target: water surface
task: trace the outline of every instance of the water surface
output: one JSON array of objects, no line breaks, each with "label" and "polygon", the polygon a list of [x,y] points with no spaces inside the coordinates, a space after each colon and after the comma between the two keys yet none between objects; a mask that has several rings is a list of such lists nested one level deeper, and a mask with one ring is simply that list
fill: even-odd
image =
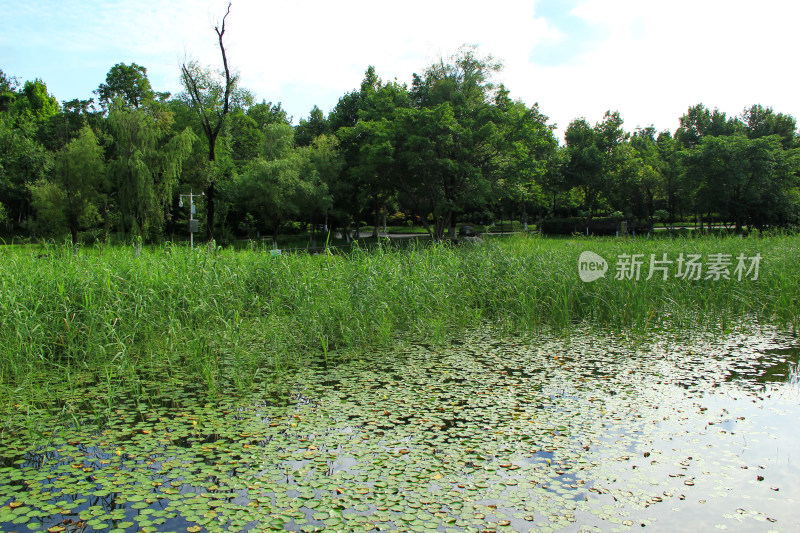
[{"label": "water surface", "polygon": [[242,531],[247,529],[389,531],[567,531],[684,530],[793,531],[800,525],[800,430],[797,340],[766,329],[715,338],[655,338],[645,342],[581,332],[568,337],[503,338],[487,333],[473,333],[447,347],[412,345],[384,353],[367,353],[334,366],[314,363],[279,385],[266,383],[248,398],[210,398],[179,376],[144,385],[146,401],[108,396],[111,382],[89,374],[81,390],[61,390],[51,381],[37,411],[7,413],[0,451],[0,528],[4,531]]}]

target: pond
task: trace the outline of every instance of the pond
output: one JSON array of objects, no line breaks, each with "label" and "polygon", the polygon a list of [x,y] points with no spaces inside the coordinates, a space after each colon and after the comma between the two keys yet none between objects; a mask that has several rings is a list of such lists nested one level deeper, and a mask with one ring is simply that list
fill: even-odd
[{"label": "pond", "polygon": [[598,531],[712,529],[793,531],[800,522],[800,430],[797,339],[768,329],[750,330],[721,337],[683,338],[673,335],[643,341],[584,331],[561,337],[505,338],[485,332],[470,334],[449,346],[405,345],[390,352],[365,353],[328,368],[322,360],[287,379],[277,390],[271,383],[247,398],[220,400],[207,397],[180,376],[143,383],[141,398],[108,398],[114,377],[89,375],[82,390],[59,390],[55,381],[44,386],[39,409],[8,414],[0,452],[0,528],[4,531],[235,531],[271,529],[297,531]]}]

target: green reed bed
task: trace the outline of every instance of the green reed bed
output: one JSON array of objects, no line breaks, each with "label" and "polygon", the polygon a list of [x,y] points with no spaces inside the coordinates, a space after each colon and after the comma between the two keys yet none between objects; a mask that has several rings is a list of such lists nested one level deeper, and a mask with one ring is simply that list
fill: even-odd
[{"label": "green reed bed", "polygon": [[[144,249],[139,256],[132,248],[50,249],[44,254],[27,250],[0,250],[0,383],[5,401],[46,398],[50,379],[79,385],[89,381],[143,395],[154,378],[165,387],[175,374],[196,376],[195,384],[213,396],[250,389],[254,384],[277,379],[284,371],[324,354],[363,354],[372,348],[385,347],[400,339],[437,340],[486,323],[517,333],[544,329],[566,330],[578,323],[644,332],[667,328],[727,329],[744,319],[767,321],[796,331],[800,322],[800,275],[796,258],[798,237],[666,239],[550,239],[518,237],[457,246],[446,245],[355,250],[346,255],[271,255],[266,251],[191,250],[172,246]],[[650,254],[676,259],[680,253],[762,255],[758,279],[646,279]],[[600,254],[609,262],[606,276],[588,284],[578,277],[578,257],[585,249]],[[645,254],[640,280],[614,280],[618,254]]]}]

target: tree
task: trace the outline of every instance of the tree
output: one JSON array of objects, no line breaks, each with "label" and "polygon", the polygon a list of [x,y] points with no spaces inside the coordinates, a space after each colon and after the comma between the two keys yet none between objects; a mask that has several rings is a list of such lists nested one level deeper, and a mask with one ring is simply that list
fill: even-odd
[{"label": "tree", "polygon": [[359,222],[363,219],[371,217],[373,222],[373,236],[378,237],[381,215],[386,213],[388,204],[397,196],[398,173],[402,171],[394,152],[395,126],[394,122],[398,111],[409,107],[409,94],[406,86],[393,82],[382,83],[371,65],[365,73],[361,86],[358,119],[354,127],[340,129],[340,138],[349,158],[350,164],[346,176],[353,184],[355,191],[354,199],[357,210],[354,214]]},{"label": "tree", "polygon": [[568,161],[568,152],[566,146],[557,146],[546,162],[544,172],[539,176],[538,180],[544,194],[548,199],[548,209],[547,214],[551,217],[558,217],[558,212],[557,200],[560,196],[564,196],[569,189],[565,176],[564,170]]},{"label": "tree", "polygon": [[797,149],[785,149],[786,137],[779,133],[749,140],[747,151],[744,155],[748,180],[741,191],[736,191],[739,203],[747,211],[743,217],[737,213],[737,230],[741,230],[743,221],[761,228],[771,225],[784,226],[800,222],[800,207],[798,191],[800,184],[800,154]]},{"label": "tree", "polygon": [[461,195],[467,192],[468,184],[456,179],[469,176],[467,169],[457,168],[468,163],[453,159],[454,139],[461,132],[449,102],[431,108],[412,108],[399,110],[396,122],[395,156],[402,166],[398,176],[398,184],[402,202],[411,208],[434,240],[441,240],[453,217]]},{"label": "tree", "polygon": [[0,68],[0,112],[7,112],[11,110],[17,97],[17,90],[19,86],[19,80],[15,77],[7,76]]},{"label": "tree", "polygon": [[424,222],[430,214],[433,218],[433,227],[428,229],[434,239],[442,239],[445,228],[449,228],[451,238],[455,238],[456,218],[471,204],[484,203],[491,192],[491,177],[492,159],[497,156],[497,144],[500,138],[498,128],[495,123],[493,106],[497,88],[491,81],[493,75],[502,68],[502,64],[490,56],[478,57],[475,47],[463,47],[446,61],[441,59],[426,69],[422,76],[414,74],[410,96],[413,110],[402,110],[402,136],[404,145],[398,156],[405,161],[409,172],[403,182],[405,196],[418,211],[418,215]]},{"label": "tree", "polygon": [[240,207],[254,216],[261,227],[272,234],[276,247],[279,228],[282,223],[299,214],[299,198],[301,187],[300,175],[303,164],[302,159],[294,148],[292,127],[288,124],[271,124],[266,127],[260,157],[250,163],[246,171],[234,179],[234,187]]},{"label": "tree", "polygon": [[86,100],[74,99],[70,101],[63,102],[61,111],[47,118],[40,126],[39,137],[47,149],[54,152],[61,150],[71,141],[76,138],[85,126],[91,126],[94,131],[101,131],[103,127],[103,113],[96,108],[93,99]]},{"label": "tree", "polygon": [[169,93],[154,93],[147,77],[147,69],[134,63],[127,65],[123,63],[118,63],[111,68],[106,77],[106,83],[100,84],[96,92],[102,105],[107,108],[114,99],[120,99],[125,106],[137,108],[154,99],[157,95],[164,99],[168,98]]},{"label": "tree", "polygon": [[309,146],[315,138],[329,132],[328,124],[322,111],[315,105],[311,111],[308,119],[300,119],[300,123],[295,129],[295,142],[297,146]]},{"label": "tree", "polygon": [[622,127],[623,121],[618,112],[607,111],[602,121],[597,123],[592,128],[583,117],[572,121],[565,132],[567,151],[567,159],[563,167],[566,182],[570,187],[579,189],[582,199],[582,209],[588,218],[592,217],[599,208],[609,199],[616,200],[616,208],[625,207],[628,217],[633,215],[630,209],[621,204],[619,191],[628,188],[631,182],[635,182],[637,172],[630,164],[631,153],[626,144],[628,135]]},{"label": "tree", "polygon": [[664,193],[669,224],[673,225],[683,210],[686,201],[691,195],[681,190],[680,167],[680,144],[672,136],[670,132],[667,130],[662,132],[657,136],[656,143],[660,158],[662,162],[661,173],[663,180]]},{"label": "tree", "polygon": [[604,158],[596,140],[597,132],[582,118],[572,120],[565,132],[565,136],[567,157],[563,167],[563,171],[566,183],[571,188],[576,188],[581,192],[582,200],[582,208],[590,217],[597,208],[601,193],[607,189],[607,177],[604,173]]},{"label": "tree", "polygon": [[731,135],[742,129],[742,124],[735,118],[728,119],[725,113],[716,109],[712,112],[702,104],[698,104],[689,108],[687,112],[680,119],[680,127],[676,130],[675,138],[685,148],[691,148],[695,146],[706,136],[712,136]]},{"label": "tree", "polygon": [[353,90],[342,96],[329,114],[328,119],[329,129],[336,139],[337,149],[341,163],[341,174],[337,173],[337,180],[328,182],[329,190],[333,198],[333,206],[329,213],[331,225],[343,227],[348,240],[350,221],[358,219],[360,208],[358,197],[359,186],[352,178],[349,169],[357,161],[359,150],[358,142],[350,137],[348,131],[358,123],[358,113],[362,101],[362,97],[359,91]]},{"label": "tree", "polygon": [[188,128],[175,135],[171,130],[172,116],[166,112],[151,114],[142,109],[131,109],[121,105],[112,104],[108,119],[108,126],[113,139],[109,163],[109,174],[116,192],[121,216],[120,222],[123,230],[149,237],[161,231],[165,212],[169,209],[172,199],[172,192],[181,174],[183,164],[189,156],[196,137]]},{"label": "tree", "polygon": [[55,227],[54,221],[63,221],[70,233],[73,244],[77,244],[79,230],[89,228],[100,219],[100,205],[107,188],[105,184],[104,152],[91,128],[85,126],[76,138],[56,154],[53,168],[50,174],[50,180],[37,183],[32,189],[33,204],[42,219],[49,218],[51,228]]},{"label": "tree", "polygon": [[46,119],[59,111],[59,106],[55,97],[48,93],[46,84],[39,77],[33,81],[26,81],[20,94],[14,103],[18,113],[29,113],[36,119],[40,121]]},{"label": "tree", "polygon": [[263,101],[248,107],[246,111],[246,115],[255,121],[259,130],[263,130],[265,126],[269,124],[282,123],[290,124],[292,119],[287,114],[280,103],[274,105],[270,102]]},{"label": "tree", "polygon": [[344,166],[344,161],[338,149],[339,142],[335,136],[323,134],[316,138],[308,149],[307,156],[310,163],[325,186],[327,197],[320,204],[324,209],[325,229],[328,230],[328,214],[336,205],[334,201],[337,196],[337,188],[345,181],[341,179]]},{"label": "tree", "polygon": [[0,199],[4,203],[7,215],[18,224],[23,223],[30,215],[31,196],[29,186],[44,178],[52,163],[52,156],[37,139],[37,120],[29,113],[15,115],[11,113],[0,113]]},{"label": "tree", "polygon": [[604,195],[610,207],[613,212],[621,212],[626,217],[646,221],[651,224],[656,210],[656,200],[661,192],[662,181],[657,157],[657,153],[654,149],[654,142],[645,140],[638,142],[624,143],[617,148],[615,156],[616,160],[614,170],[610,174],[610,178],[607,189]]},{"label": "tree", "polygon": [[228,134],[230,138],[230,151],[233,162],[239,172],[243,171],[247,164],[258,156],[259,149],[263,141],[264,134],[262,129],[260,129],[255,119],[245,113],[241,110],[237,110],[231,114]]},{"label": "tree", "polygon": [[221,24],[214,27],[217,37],[222,59],[223,69],[219,75],[208,69],[201,67],[195,61],[186,62],[181,66],[182,76],[181,80],[189,96],[190,102],[200,121],[201,127],[208,143],[208,161],[211,167],[208,173],[205,192],[207,216],[206,223],[207,236],[210,241],[214,236],[216,189],[217,178],[213,167],[216,160],[216,146],[218,138],[235,97],[238,76],[231,73],[223,41],[226,20],[230,12],[230,2]]},{"label": "tree", "polygon": [[337,150],[344,163],[344,170],[336,185],[328,183],[337,208],[333,210],[334,220],[348,231],[352,222],[358,225],[365,216],[374,215],[377,232],[379,214],[396,190],[393,180],[396,162],[386,150],[388,139],[393,137],[392,123],[397,109],[409,106],[409,96],[406,87],[393,82],[383,84],[371,65],[366,71],[359,90],[350,92],[341,98],[328,118],[328,125],[339,141]]},{"label": "tree", "polygon": [[695,186],[695,208],[697,213],[717,213],[727,222],[734,222],[737,232],[746,224],[762,227],[772,224],[784,225],[795,221],[797,207],[794,192],[798,184],[798,168],[796,152],[783,149],[781,135],[749,139],[742,134],[736,135],[704,138],[694,149],[684,152],[682,163],[687,177]]},{"label": "tree", "polygon": [[317,137],[311,146],[301,147],[296,148],[300,161],[300,168],[298,189],[295,196],[295,200],[301,220],[308,222],[311,226],[310,245],[316,249],[316,227],[319,221],[326,216],[331,206],[332,198],[329,192],[326,180],[321,176],[320,172],[331,172],[330,166],[335,156],[329,152],[333,147],[327,142],[327,138],[324,134]]},{"label": "tree", "polygon": [[611,180],[610,187],[606,194],[612,210],[622,212],[637,219],[652,222],[656,209],[656,201],[665,195],[662,171],[663,165],[655,138],[655,128],[651,127],[637,128],[629,142],[620,144],[616,149],[615,165],[611,172]]},{"label": "tree", "polygon": [[334,109],[329,113],[328,120],[329,128],[332,133],[336,133],[342,128],[355,126],[359,118],[359,109],[363,99],[360,91],[353,90],[340,97]]},{"label": "tree", "polygon": [[772,135],[780,135],[784,148],[791,148],[797,146],[798,142],[797,133],[797,124],[794,117],[780,113],[776,114],[770,107],[765,108],[760,105],[753,105],[742,112],[741,119],[744,124],[746,135],[751,139],[766,137]]},{"label": "tree", "polygon": [[528,205],[533,202],[538,203],[538,207],[544,208],[549,202],[542,187],[542,180],[547,170],[547,162],[553,155],[557,147],[557,142],[553,133],[554,126],[547,125],[548,117],[539,112],[538,103],[529,108],[521,101],[510,101],[505,90],[502,90],[496,100],[496,114],[493,120],[499,127],[500,135],[496,149],[499,155],[493,159],[495,163],[493,182],[497,182],[501,196],[511,199],[520,206],[524,227],[527,231]]}]

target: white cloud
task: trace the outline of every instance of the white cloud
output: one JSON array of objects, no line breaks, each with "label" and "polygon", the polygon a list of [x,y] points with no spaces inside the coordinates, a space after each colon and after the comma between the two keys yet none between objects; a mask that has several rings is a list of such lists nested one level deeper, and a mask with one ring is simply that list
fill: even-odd
[{"label": "white cloud", "polygon": [[788,67],[786,53],[793,45],[793,25],[800,13],[800,6],[793,3],[767,1],[756,4],[749,2],[694,0],[677,0],[670,2],[634,0],[590,0],[575,8],[574,14],[606,28],[608,36],[604,42],[585,54],[577,64],[550,69],[534,69],[549,80],[540,99],[544,112],[556,118],[562,128],[574,117],[585,116],[592,122],[599,120],[606,109],[620,110],[628,129],[654,123],[658,129],[676,129],[679,117],[689,106],[701,102],[711,107],[717,107],[731,115],[737,115],[747,106],[757,103],[773,106],[777,111],[798,115],[800,109],[792,93],[798,75]]},{"label": "white cloud", "polygon": [[[691,105],[701,102],[735,115],[753,102],[772,106],[778,111],[800,116],[800,106],[793,92],[799,78],[788,59],[794,48],[794,24],[800,17],[800,4],[767,0],[758,3],[724,0],[589,0],[549,4],[563,19],[555,22],[536,14],[541,1],[454,2],[411,0],[394,4],[361,1],[341,2],[302,0],[234,0],[225,38],[231,65],[241,72],[243,85],[269,101],[281,101],[297,121],[315,104],[328,111],[342,94],[359,86],[367,65],[375,65],[380,77],[407,82],[440,55],[447,55],[466,42],[480,45],[480,52],[503,60],[505,69],[500,78],[515,96],[530,104],[536,103],[563,130],[572,119],[583,115],[591,122],[599,120],[607,109],[620,110],[628,129],[654,123],[658,129],[675,129],[679,116]],[[21,4],[0,9],[0,45],[8,62],[2,69],[25,78],[42,77],[59,99],[88,98],[114,63],[134,61],[147,67],[152,83],[159,90],[179,91],[179,64],[186,54],[204,64],[220,65],[214,25],[220,21],[228,2],[221,0],[173,0],[169,2],[94,2],[66,0]],[[567,28],[569,20],[583,24]],[[538,63],[530,62],[535,50]]]}]

